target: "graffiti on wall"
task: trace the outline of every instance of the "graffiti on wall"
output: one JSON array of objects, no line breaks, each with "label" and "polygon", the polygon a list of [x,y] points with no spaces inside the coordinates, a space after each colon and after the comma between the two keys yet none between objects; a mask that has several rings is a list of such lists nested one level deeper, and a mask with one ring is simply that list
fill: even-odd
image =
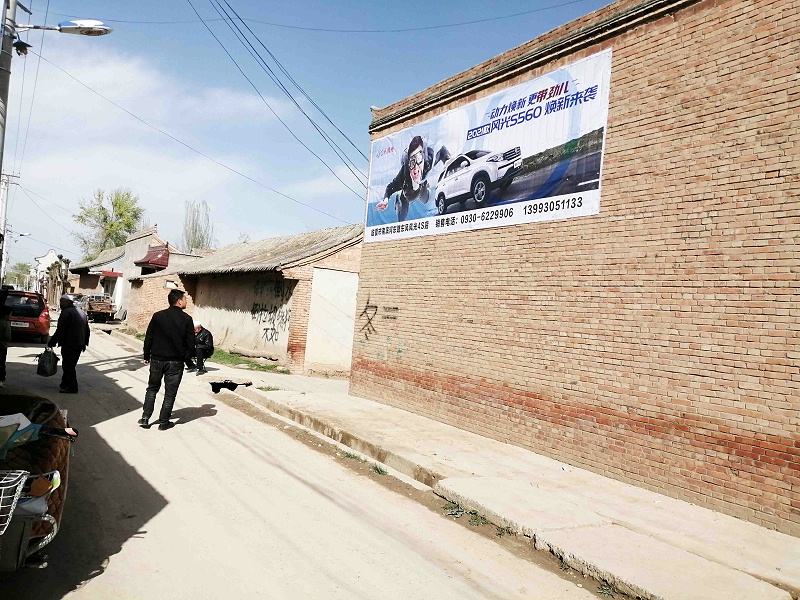
[{"label": "graffiti on wall", "polygon": [[[371,303],[369,295],[363,311],[359,315],[364,322],[360,330],[364,335],[366,340],[369,340],[369,337],[377,332],[374,322],[379,313],[379,307]],[[381,318],[388,320],[396,320],[399,312],[399,307],[393,306],[384,306]]]},{"label": "graffiti on wall", "polygon": [[274,297],[276,301],[285,304],[290,299],[294,287],[293,283],[268,277],[259,277],[254,283],[253,290],[254,296],[262,296],[268,294]]},{"label": "graffiti on wall", "polygon": [[291,297],[294,285],[290,282],[264,277],[256,279],[253,288],[254,296],[269,296],[271,300],[253,303],[250,311],[251,317],[259,325],[263,325],[261,338],[264,342],[273,344],[278,342],[280,335],[288,330],[291,318],[291,308],[287,305]]}]

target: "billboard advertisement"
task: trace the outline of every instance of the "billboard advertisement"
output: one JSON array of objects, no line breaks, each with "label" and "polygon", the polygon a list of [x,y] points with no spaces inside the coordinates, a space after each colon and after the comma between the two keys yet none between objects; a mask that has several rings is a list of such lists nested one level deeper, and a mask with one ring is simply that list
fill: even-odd
[{"label": "billboard advertisement", "polygon": [[601,172],[607,117],[612,54],[610,49],[571,64],[372,142],[365,233],[365,242],[389,240],[576,217],[600,213]]}]

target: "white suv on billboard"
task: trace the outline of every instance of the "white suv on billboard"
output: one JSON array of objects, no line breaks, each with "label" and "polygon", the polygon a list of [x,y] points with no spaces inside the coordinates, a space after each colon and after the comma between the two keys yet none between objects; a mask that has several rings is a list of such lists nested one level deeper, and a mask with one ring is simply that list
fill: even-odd
[{"label": "white suv on billboard", "polygon": [[478,206],[483,205],[492,190],[498,188],[506,189],[522,166],[521,147],[514,147],[503,152],[497,153],[484,150],[474,150],[458,155],[447,163],[439,178],[436,188],[436,205],[438,214],[445,214],[449,205],[456,202],[463,204],[471,197]]}]

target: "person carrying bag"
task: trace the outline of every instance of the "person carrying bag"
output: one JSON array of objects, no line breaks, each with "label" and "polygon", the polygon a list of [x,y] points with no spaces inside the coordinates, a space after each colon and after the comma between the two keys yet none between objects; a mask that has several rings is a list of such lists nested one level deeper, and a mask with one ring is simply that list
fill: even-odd
[{"label": "person carrying bag", "polygon": [[57,372],[57,367],[59,359],[53,350],[54,349],[47,347],[38,357],[37,374],[41,376],[48,377],[55,375]]}]

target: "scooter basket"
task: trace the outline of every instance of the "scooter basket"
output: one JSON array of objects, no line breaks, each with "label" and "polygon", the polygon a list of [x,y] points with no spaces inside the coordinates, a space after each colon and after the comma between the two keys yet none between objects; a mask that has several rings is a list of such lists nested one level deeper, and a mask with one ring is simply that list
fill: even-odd
[{"label": "scooter basket", "polygon": [[[48,508],[47,513],[54,518],[55,523],[59,526],[68,488],[68,468],[70,448],[70,442],[64,439],[52,437],[42,437],[34,441],[9,449],[4,459],[0,459],[0,470],[24,470],[35,476],[57,470],[61,473],[61,484],[47,499]],[[9,394],[3,396],[0,405],[0,414],[7,415],[19,413],[25,414],[31,422],[54,427],[63,428],[67,426],[66,419],[55,404],[48,399],[31,396]],[[41,520],[34,524],[30,534],[32,538],[45,536],[53,531],[52,524]]]}]

